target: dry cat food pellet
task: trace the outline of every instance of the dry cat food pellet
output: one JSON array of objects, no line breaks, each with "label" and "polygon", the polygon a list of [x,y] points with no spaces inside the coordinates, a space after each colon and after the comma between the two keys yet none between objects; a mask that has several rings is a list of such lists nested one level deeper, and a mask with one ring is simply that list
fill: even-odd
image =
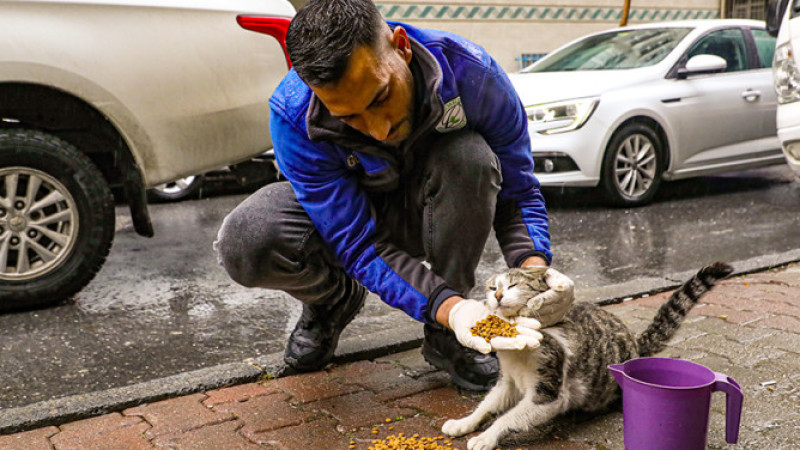
[{"label": "dry cat food pellet", "polygon": [[369,450],[459,450],[453,448],[451,442],[445,439],[441,436],[433,438],[421,437],[416,434],[410,437],[405,437],[402,432],[397,435],[390,435],[381,440],[373,440]]},{"label": "dry cat food pellet", "polygon": [[479,336],[484,338],[488,342],[494,337],[514,337],[518,335],[518,332],[515,326],[509,322],[504,320],[499,317],[494,315],[491,315],[478,322],[470,330],[474,336]]}]

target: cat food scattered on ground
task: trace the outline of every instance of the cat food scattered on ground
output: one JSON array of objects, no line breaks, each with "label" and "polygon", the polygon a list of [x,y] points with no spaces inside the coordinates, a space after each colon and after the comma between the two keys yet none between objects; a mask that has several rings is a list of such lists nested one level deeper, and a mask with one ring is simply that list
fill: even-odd
[{"label": "cat food scattered on ground", "polygon": [[396,435],[390,435],[383,439],[379,440],[373,440],[369,450],[457,450],[452,447],[452,443],[441,436],[433,438],[421,437],[416,434],[410,437],[405,437],[402,432]]},{"label": "cat food scattered on ground", "polygon": [[479,336],[484,338],[488,342],[494,337],[514,337],[518,335],[518,332],[515,326],[509,322],[495,315],[490,315],[475,324],[470,330],[474,336]]}]

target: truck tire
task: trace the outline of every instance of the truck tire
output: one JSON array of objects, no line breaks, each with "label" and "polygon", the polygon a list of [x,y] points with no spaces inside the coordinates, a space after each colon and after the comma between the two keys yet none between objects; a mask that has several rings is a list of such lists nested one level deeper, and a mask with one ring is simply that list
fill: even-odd
[{"label": "truck tire", "polygon": [[204,175],[195,175],[176,180],[172,182],[159,185],[147,190],[148,199],[152,202],[170,202],[179,201],[196,196],[202,185],[204,180]]},{"label": "truck tire", "polygon": [[66,300],[90,282],[101,268],[110,250],[115,228],[114,204],[112,194],[102,174],[90,159],[70,144],[54,136],[38,131],[26,129],[0,129],[0,312],[53,305]]}]

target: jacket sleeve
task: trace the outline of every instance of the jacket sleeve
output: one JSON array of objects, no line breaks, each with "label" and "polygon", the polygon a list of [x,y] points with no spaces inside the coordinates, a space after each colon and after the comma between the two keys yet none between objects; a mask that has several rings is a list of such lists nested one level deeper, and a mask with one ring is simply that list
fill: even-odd
[{"label": "jacket sleeve", "polygon": [[[519,267],[526,258],[536,255],[544,257],[549,263],[552,259],[548,219],[544,198],[539,189],[539,183],[533,173],[533,162],[525,110],[516,92],[504,71],[487,54],[488,66],[481,66],[481,73],[461,74],[467,79],[482,80],[480,89],[462,91],[462,98],[468,122],[477,131],[482,134],[501,162],[503,178],[494,225],[498,240],[507,263],[511,267]],[[467,63],[465,70],[475,69],[475,64]]]},{"label": "jacket sleeve", "polygon": [[[343,266],[347,274],[378,295],[388,305],[402,310],[414,319],[424,322],[431,321],[428,305],[437,297],[456,293],[448,289],[443,281],[429,273],[412,274],[409,281],[396,273],[386,261],[398,258],[413,259],[410,255],[395,248],[388,248],[386,244],[376,245],[375,240],[376,235],[375,224],[368,196],[360,187],[356,177],[343,163],[342,150],[327,142],[311,142],[304,131],[294,126],[273,108],[270,118],[270,125],[277,162],[283,174],[291,184],[299,202],[304,208],[325,242]],[[430,272],[421,264],[416,264],[414,269],[420,272]],[[414,283],[422,279],[427,283]]]}]

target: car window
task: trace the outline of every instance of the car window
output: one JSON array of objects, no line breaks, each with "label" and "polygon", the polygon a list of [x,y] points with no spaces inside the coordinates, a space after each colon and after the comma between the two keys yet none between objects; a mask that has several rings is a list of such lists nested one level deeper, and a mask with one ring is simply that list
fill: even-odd
[{"label": "car window", "polygon": [[689,49],[688,58],[702,54],[708,54],[721,57],[726,60],[727,64],[726,72],[731,72],[744,70],[747,68],[746,51],[744,37],[740,29],[736,28],[728,28],[714,31],[704,36]]},{"label": "car window", "polygon": [[675,28],[667,27],[616,31],[589,36],[549,55],[544,59],[522,70],[527,73],[538,72],[629,69],[653,65],[664,59],[689,32],[692,28]]},{"label": "car window", "polygon": [[752,34],[756,45],[761,68],[766,68],[771,67],[776,44],[776,38],[770,35],[766,30],[758,29],[751,29]]}]

